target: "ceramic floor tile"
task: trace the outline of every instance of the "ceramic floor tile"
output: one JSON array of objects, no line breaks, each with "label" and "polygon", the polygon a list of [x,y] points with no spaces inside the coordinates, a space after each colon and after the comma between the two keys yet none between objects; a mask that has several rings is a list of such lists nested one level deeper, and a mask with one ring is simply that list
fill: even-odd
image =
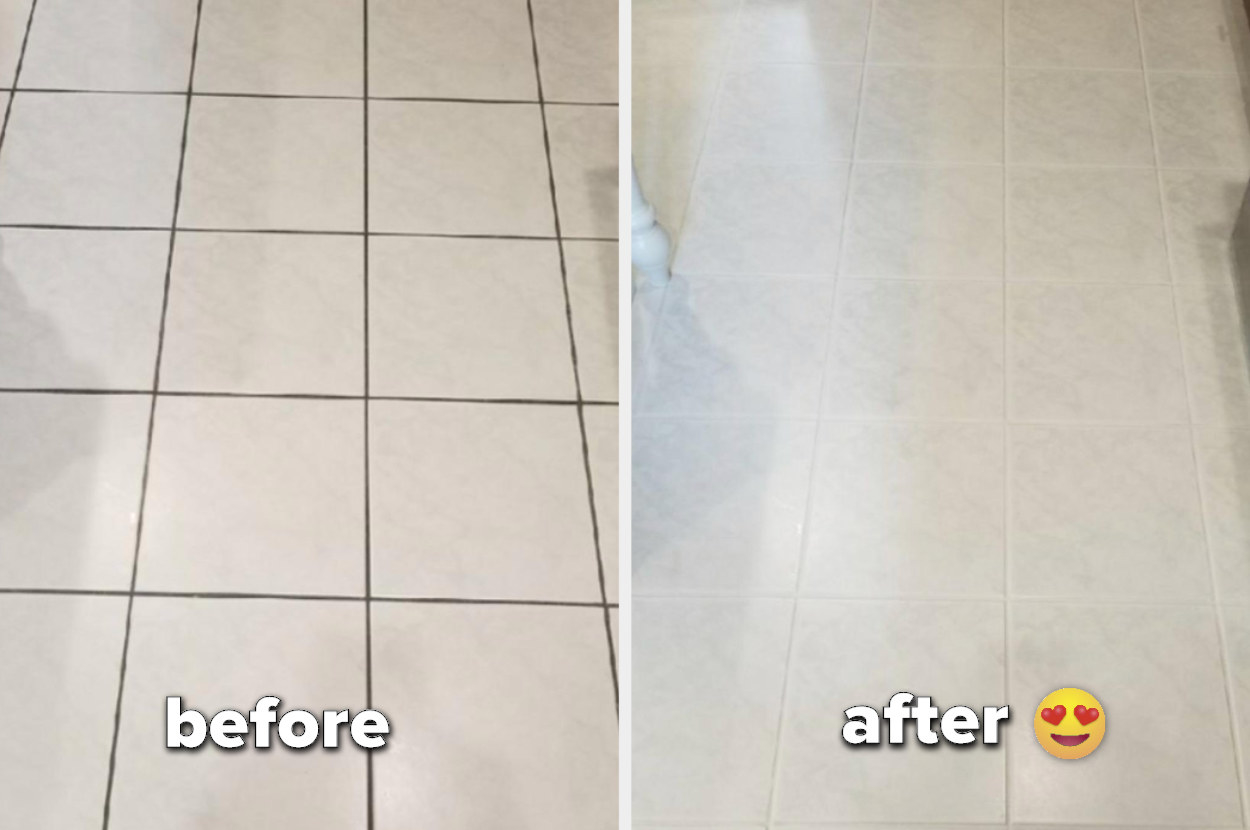
[{"label": "ceramic floor tile", "polygon": [[369,94],[383,96],[536,100],[537,90],[532,39],[525,0],[472,0],[466,3],[448,3],[441,0],[371,0],[369,8]]},{"label": "ceramic floor tile", "polygon": [[[673,165],[688,166],[692,172],[702,150],[707,126],[711,116],[720,78],[720,66],[695,64],[676,71],[669,65],[636,65],[632,67],[632,152],[640,172],[649,168],[646,159],[664,162],[665,169]],[[664,186],[668,173],[644,180],[644,189],[650,201],[656,202],[656,189]]]},{"label": "ceramic floor tile", "polygon": [[0,585],[7,587],[112,590],[128,589],[135,548],[135,530],[147,437],[150,398],[142,396],[0,394],[0,538],[0,548],[8,554],[0,559]]},{"label": "ceramic floor tile", "polygon": [[793,603],[778,599],[670,600],[636,599],[633,604],[633,818],[638,821],[764,821],[768,810]]},{"label": "ceramic floor tile", "polygon": [[822,425],[816,455],[811,512],[804,556],[802,592],[809,594],[856,596],[1002,596],[1004,519],[1003,502],[1003,428],[999,425],[875,425],[826,423]]},{"label": "ceramic floor tile", "polygon": [[1236,728],[1235,738],[1240,756],[1244,758],[1246,750],[1250,748],[1248,740],[1250,733],[1250,605],[1228,605],[1221,609],[1223,634],[1228,656],[1227,672],[1231,691],[1232,718]]},{"label": "ceramic floor tile", "polygon": [[5,677],[0,682],[0,708],[16,716],[6,718],[6,739],[0,751],[0,799],[4,804],[4,823],[27,828],[56,828],[60,830],[96,830],[100,825],[107,785],[119,670],[126,624],[126,598],[120,597],[13,596],[0,596],[0,659],[5,667]]},{"label": "ceramic floor tile", "polygon": [[576,399],[558,247],[554,241],[396,238],[374,238],[370,242],[370,391],[377,395],[448,397]]},{"label": "ceramic floor tile", "polygon": [[1003,60],[1003,3],[999,0],[879,0],[874,11],[868,60],[875,63],[978,66],[1001,67]]},{"label": "ceramic floor tile", "polygon": [[615,102],[618,98],[618,58],[619,44],[617,0],[537,0],[533,4],[535,33],[542,73],[543,92],[546,100],[558,102]]},{"label": "ceramic floor tile", "polygon": [[616,107],[547,106],[546,114],[562,236],[615,238],[618,230],[618,121]]},{"label": "ceramic floor tile", "polygon": [[1024,168],[1014,167],[1008,173],[1008,272],[1011,279],[1059,282],[1169,282],[1169,274],[1157,176],[1154,170]]},{"label": "ceramic floor tile", "polygon": [[860,160],[901,162],[908,161],[997,163],[1003,160],[1003,82],[1001,69],[965,69],[959,68],[925,69],[874,66],[867,69],[858,137],[857,156]]},{"label": "ceramic floor tile", "polygon": [[[248,711],[264,693],[280,696],[279,715],[290,709],[356,711],[366,708],[364,607],[360,603],[269,600],[204,600],[138,598],[133,611],[109,826],[118,830],[184,830],[237,823],[242,815],[261,826],[278,826],[290,822],[310,830],[363,830],[366,825],[366,758],[351,744],[336,751],[242,750],[228,753],[214,747],[175,755],[165,748],[164,697],[179,694],[185,707],[212,712],[224,707]],[[399,741],[401,722],[394,722],[388,745]]]},{"label": "ceramic floor tile", "polygon": [[[1040,824],[1233,825],[1240,821],[1240,807],[1216,622],[1209,607],[1118,605],[1094,606],[1015,602],[1011,612],[1010,706],[1025,716],[1013,726],[1005,748],[1010,760],[1011,813],[1015,821]],[[1149,729],[1112,728],[1096,752],[1079,763],[1058,763],[1039,747],[1029,731],[1030,715],[1046,693],[1068,684],[1093,693],[1104,705],[1109,724],[1151,724]],[[1165,717],[1159,717],[1159,700],[1185,700]]]},{"label": "ceramic floor tile", "polygon": [[1189,417],[1172,294],[1166,286],[1048,285],[1010,285],[1008,292],[1009,417],[1013,420],[1038,421],[1123,421],[1184,422]]},{"label": "ceramic floor tile", "polygon": [[1133,0],[1100,0],[1094,3],[1083,0],[1008,0],[1008,60],[1011,66],[1049,67],[1079,69],[1141,69],[1141,55]]},{"label": "ceramic floor tile", "polygon": [[618,541],[619,537],[619,412],[616,406],[587,406],[584,410],[588,457],[593,485],[600,555],[602,560],[606,598],[609,603],[619,601],[619,575],[620,565]]},{"label": "ceramic floor tile", "polygon": [[695,593],[789,593],[796,587],[815,430],[813,422],[777,421],[718,421],[639,419],[633,425],[633,588],[635,595]]},{"label": "ceramic floor tile", "polygon": [[726,414],[814,417],[817,410],[827,328],[833,297],[832,286],[812,281],[680,279],[671,283],[653,346],[653,363],[636,408],[642,413],[695,415]]},{"label": "ceramic floor tile", "polygon": [[778,64],[742,63],[728,70],[709,126],[705,151],[706,156],[794,162],[818,162],[851,158],[852,154],[861,69],[857,66],[814,64]]},{"label": "ceramic floor tile", "polygon": [[780,4],[772,0],[746,0],[742,6],[733,54],[741,60],[852,63],[860,63],[864,58],[871,0],[795,0]]},{"label": "ceramic floor tile", "polygon": [[732,41],[741,0],[690,0],[674,3],[669,0],[636,0],[632,6],[632,48],[631,63],[636,65],[711,63],[723,59]]},{"label": "ceramic floor tile", "polygon": [[618,248],[615,243],[593,242],[564,242],[564,250],[573,330],[577,348],[578,370],[584,399],[602,401],[615,401],[619,398],[618,363],[619,318],[618,307]]},{"label": "ceramic floor tile", "polygon": [[1012,69],[1008,75],[1008,160],[1015,164],[1079,164],[1084,165],[1153,166],[1154,153],[1144,85],[1140,73],[1023,69]]},{"label": "ceramic floor tile", "polygon": [[363,239],[351,237],[307,235],[183,233],[176,238],[162,360],[161,389],[193,391],[359,395],[363,393],[364,325]]},{"label": "ceramic floor tile", "polygon": [[1244,207],[1250,175],[1245,172],[1229,170],[1165,170],[1162,174],[1164,199],[1174,280],[1178,283],[1206,281],[1232,286],[1235,277],[1250,268],[1250,226],[1250,216]]},{"label": "ceramic floor tile", "polygon": [[857,165],[854,172],[841,274],[848,277],[1002,279],[1004,254],[1003,171],[996,166],[936,167],[882,165]]},{"label": "ceramic floor tile", "polygon": [[119,3],[82,3],[71,0],[41,0],[32,24],[20,81],[22,88],[185,92],[188,85],[197,12],[195,0],[125,0]]},{"label": "ceramic floor tile", "polygon": [[362,594],[364,586],[364,514],[363,403],[356,401],[328,401],[165,397],[157,403],[137,586],[143,590],[328,594]]},{"label": "ceramic floor tile", "polygon": [[1250,427],[1250,353],[1242,320],[1244,312],[1239,304],[1237,292],[1229,285],[1176,285],[1175,295],[1186,362],[1186,369],[1195,423]]},{"label": "ceramic floor tile", "polygon": [[554,232],[550,187],[539,107],[526,105],[505,106],[440,102],[399,102],[377,101],[370,103],[370,231],[395,232],[551,236]]},{"label": "ceramic floor tile", "polygon": [[617,826],[616,724],[603,615],[599,609],[410,605],[380,603],[372,611],[374,699],[392,701],[386,713],[396,726],[392,745],[374,757],[375,807],[378,830],[429,827],[465,830],[504,825],[530,825],[562,830],[608,830]]},{"label": "ceramic floor tile", "polygon": [[[364,72],[363,6],[334,0],[309,0],[294,6],[281,3],[254,3],[249,0],[213,0],[203,6],[196,59],[195,88],[198,92],[360,96],[363,92]],[[379,3],[370,3],[370,15]]]},{"label": "ceramic floor tile", "polygon": [[1238,59],[1247,55],[1247,24],[1244,10],[1237,5],[1214,0],[1140,0],[1139,5],[1145,45],[1146,66],[1148,70],[1187,70],[1228,72],[1238,72]]},{"label": "ceramic floor tile", "polygon": [[1202,516],[1189,429],[1182,427],[1144,428],[1020,427],[1011,432],[1011,523],[1009,539],[1013,595],[1099,599],[1206,600],[1211,590]]},{"label": "ceramic floor tile", "polygon": [[1245,555],[1250,546],[1250,430],[1230,430],[1211,428],[1195,429],[1195,445],[1197,450],[1209,544],[1216,571],[1216,589],[1221,599],[1243,602],[1250,599],[1250,564]]},{"label": "ceramic floor tile", "polygon": [[574,407],[561,406],[375,402],[370,407],[370,467],[373,594],[380,596],[410,596],[599,601],[600,594],[579,427]]},{"label": "ceramic floor tile", "polygon": [[186,99],[174,96],[53,94],[19,93],[14,98],[0,163],[0,222],[10,223],[145,226],[169,227],[173,208]]},{"label": "ceramic floor tile", "polygon": [[1237,75],[1151,73],[1148,77],[1161,165],[1165,167],[1211,167],[1250,168],[1250,127],[1246,122],[1245,106]]},{"label": "ceramic floor tile", "polygon": [[363,226],[363,149],[361,144],[363,107],[360,101],[238,98],[197,98],[192,106],[178,221],[181,227],[244,229],[291,229],[315,231],[360,231]]},{"label": "ceramic floor tile", "polygon": [[[974,707],[1001,705],[1004,691],[1003,611],[1000,603],[800,601],[794,634],[783,729],[775,817],[778,822],[863,821],[1003,822],[1004,757],[1002,751],[920,751],[895,752],[855,749],[842,741],[843,711],[849,704],[884,705],[903,681],[942,707],[959,703]],[[908,796],[898,797],[904,782]]]},{"label": "ceramic floor tile", "polygon": [[26,31],[33,0],[0,0],[0,87],[11,87]]},{"label": "ceramic floor tile", "polygon": [[60,231],[8,229],[0,232],[0,386],[34,388],[151,389],[155,367],[169,232]]},{"label": "ceramic floor tile", "polygon": [[766,164],[731,160],[705,160],[700,164],[673,267],[682,273],[818,276],[835,275],[848,174],[847,165]]},{"label": "ceramic floor tile", "polygon": [[949,418],[998,419],[1003,413],[1003,291],[1001,285],[974,282],[942,283],[855,280],[840,283],[824,385],[826,417],[861,418]]}]

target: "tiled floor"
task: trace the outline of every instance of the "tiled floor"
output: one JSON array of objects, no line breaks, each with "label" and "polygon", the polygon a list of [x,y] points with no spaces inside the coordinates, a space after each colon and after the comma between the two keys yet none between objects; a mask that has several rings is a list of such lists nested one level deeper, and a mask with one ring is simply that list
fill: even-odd
[{"label": "tiled floor", "polygon": [[[642,292],[643,307],[663,306],[640,361],[634,442],[633,817],[648,830],[929,825],[1246,826],[1250,732],[1250,374],[1246,361],[1248,234],[1242,212],[1250,174],[1250,130],[1239,80],[1250,32],[1236,0],[634,0],[635,153],[643,186],[678,239],[674,279],[665,292]],[[845,707],[882,704],[902,688],[945,705],[1012,705],[1002,749],[853,751],[839,738]],[[1038,748],[1028,724],[1041,696],[1064,685],[1084,686],[1101,698],[1112,724],[1098,752],[1079,763],[1057,763]]]},{"label": "tiled floor", "polygon": [[[323,0],[289,4],[236,0],[0,0],[0,616],[0,826],[38,830],[300,827],[314,830],[521,827],[579,829],[616,827],[615,609],[616,605],[616,0],[548,0]],[[394,729],[385,751],[168,753],[163,747],[164,697],[173,694],[210,713],[278,693],[287,708],[380,708]]]}]

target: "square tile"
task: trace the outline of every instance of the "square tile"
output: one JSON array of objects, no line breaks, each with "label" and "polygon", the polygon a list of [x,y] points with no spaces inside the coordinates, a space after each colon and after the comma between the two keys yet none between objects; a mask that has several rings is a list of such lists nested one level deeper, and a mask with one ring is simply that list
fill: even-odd
[{"label": "square tile", "polygon": [[[0,595],[0,659],[5,667],[5,679],[0,684],[0,708],[15,715],[6,719],[6,737],[0,757],[5,774],[0,780],[0,800],[4,802],[5,821],[19,827],[67,830],[96,830],[100,825],[108,779],[118,680],[126,623],[127,600],[123,597]],[[49,728],[48,721],[73,717],[73,728]]]},{"label": "square tile", "polygon": [[768,164],[730,160],[705,160],[700,163],[673,268],[679,272],[711,274],[829,276],[835,275],[849,167],[843,164]]},{"label": "square tile", "polygon": [[1177,327],[1170,288],[1162,286],[1053,285],[1021,284],[1008,287],[1008,410],[1011,421],[1122,421],[1185,422],[1189,417]]},{"label": "square tile", "polygon": [[119,3],[84,3],[71,0],[40,0],[31,28],[20,79],[21,87],[58,89],[185,92],[188,87],[197,13],[196,0],[125,0]]},{"label": "square tile", "polygon": [[878,0],[873,18],[868,58],[869,63],[948,65],[1001,67],[1003,60],[1003,0]]},{"label": "square tile", "polygon": [[1148,75],[1161,167],[1207,167],[1250,168],[1250,128],[1247,124],[1242,93],[1237,75],[1152,73]]},{"label": "square tile", "polygon": [[840,286],[824,385],[826,416],[844,418],[954,418],[999,419],[1003,410],[1003,288],[998,284],[969,282],[935,283],[892,281],[843,281]]},{"label": "square tile", "polygon": [[816,425],[809,421],[674,420],[642,418],[632,425],[633,589],[635,594],[785,594],[796,589]]},{"label": "square tile", "polygon": [[[775,815],[778,821],[1002,822],[1004,818],[1004,757],[1002,751],[931,752],[912,748],[906,752],[860,750],[842,742],[843,710],[851,704],[884,705],[903,681],[918,694],[931,695],[939,707],[959,703],[970,706],[1001,705],[1004,692],[1003,611],[1000,603],[817,601],[800,601],[792,646]],[[906,781],[909,796],[898,797],[900,782]]]},{"label": "square tile", "polygon": [[370,391],[376,395],[446,397],[576,399],[558,248],[554,241],[375,237],[370,240]]},{"label": "square tile", "polygon": [[[214,0],[203,7],[195,69],[195,89],[200,92],[362,96],[364,89],[364,58],[363,6],[334,0],[306,0],[295,6],[279,3],[255,3],[250,0]],[[370,13],[379,4],[370,3]]]},{"label": "square tile", "polygon": [[857,158],[869,161],[905,161],[997,163],[1003,160],[1003,78],[1001,69],[923,69],[869,66],[864,87],[861,121],[858,132]]},{"label": "square tile", "polygon": [[[695,164],[703,150],[704,139],[719,87],[721,67],[717,65],[694,64],[676,69],[670,65],[636,65],[632,67],[632,113],[631,117],[632,153],[649,200],[658,205],[658,190],[667,186],[668,170],[674,168],[689,169],[692,179]],[[645,176],[654,166],[666,171],[662,175]]]},{"label": "square tile", "polygon": [[671,283],[652,349],[652,362],[636,407],[642,413],[693,415],[723,414],[813,417],[817,411],[827,329],[833,298],[833,286],[813,281],[678,279]]},{"label": "square tile", "polygon": [[1146,66],[1148,70],[1188,70],[1237,73],[1239,67],[1238,59],[1247,56],[1247,24],[1244,10],[1241,6],[1216,0],[1142,0],[1139,4],[1145,43]]},{"label": "square tile", "polygon": [[617,406],[586,406],[583,411],[591,478],[593,484],[600,556],[602,560],[605,591],[607,602],[617,602],[619,598],[619,430],[619,411]]},{"label": "square tile", "polygon": [[0,167],[0,222],[13,223],[168,227],[171,221],[186,99],[174,96],[53,94],[21,93],[14,96]]},{"label": "square tile", "polygon": [[1008,160],[1016,164],[1064,164],[1137,166],[1154,166],[1154,151],[1145,89],[1139,73],[1025,69],[1012,69],[1008,75]]},{"label": "square tile", "polygon": [[1164,170],[1161,174],[1173,275],[1176,283],[1207,281],[1232,286],[1241,273],[1250,267],[1250,216],[1244,206],[1249,187],[1250,172],[1232,170]]},{"label": "square tile", "polygon": [[168,231],[140,232],[70,231],[6,229],[0,232],[0,386],[34,388],[151,389],[155,367],[169,238]]},{"label": "square tile", "polygon": [[1090,428],[1017,426],[1011,430],[1011,522],[1009,542],[1012,567],[1013,595],[1101,599],[1205,600],[1212,596],[1193,451],[1188,428]]},{"label": "square tile", "polygon": [[633,814],[635,821],[764,821],[768,811],[793,605],[788,599],[656,600],[639,598],[633,604]]},{"label": "square tile", "polygon": [[0,585],[7,587],[110,590],[128,590],[135,553],[135,527],[140,500],[150,405],[148,396],[0,394],[0,546],[7,554],[0,559]]},{"label": "square tile", "polygon": [[1080,169],[1012,167],[1008,175],[1008,276],[1013,279],[1059,282],[1169,282],[1169,270],[1156,171],[1147,169]]},{"label": "square tile", "polygon": [[618,231],[618,115],[615,107],[558,106],[550,105],[545,108],[561,231],[562,236],[616,238]]},{"label": "square tile", "polygon": [[370,466],[373,593],[378,596],[403,596],[586,601],[601,600],[577,413],[572,406],[375,402],[370,407]]},{"label": "square tile", "polygon": [[723,81],[715,112],[710,123],[704,152],[709,157],[717,156],[772,161],[819,162],[852,158],[857,105],[860,88],[861,67],[820,64],[779,64],[745,63],[729,68]]},{"label": "square tile", "polygon": [[377,101],[370,103],[370,231],[395,232],[551,236],[554,232],[550,186],[539,107],[526,105],[507,106],[438,102],[399,102]]},{"label": "square tile", "polygon": [[[1075,764],[1057,762],[1036,746],[1026,718],[1014,725],[1005,749],[1010,758],[1012,819],[1041,824],[1234,825],[1241,821],[1238,788],[1215,617],[1209,608],[1168,605],[1069,605],[1018,602],[1012,606],[1009,699],[1013,712],[1033,713],[1039,700],[1057,687],[1078,684],[1096,696],[1116,724],[1151,724],[1149,729],[1115,729],[1092,755]],[[1184,700],[1165,717],[1159,717],[1160,700]]]},{"label": "square tile", "polygon": [[675,3],[670,0],[636,0],[632,4],[632,49],[631,62],[634,66],[668,64],[704,64],[715,63],[724,58],[733,39],[741,0],[685,0]]},{"label": "square tile", "polygon": [[271,234],[181,233],[175,245],[161,369],[161,389],[192,391],[360,395],[364,389],[364,313],[363,240],[356,237]]},{"label": "square tile", "polygon": [[[279,695],[278,716],[295,707],[314,712],[348,709],[353,715],[366,707],[364,607],[359,603],[268,600],[137,598],[133,611],[124,698],[122,703],[110,826],[119,830],[187,830],[245,819],[267,827],[291,822],[310,830],[364,829],[367,811],[366,758],[353,744],[336,751],[290,751],[280,746],[264,752],[252,749],[252,739],[237,753],[210,748],[174,754],[165,748],[164,697],[180,694],[184,706],[212,714],[220,708],[252,709],[262,694]],[[396,734],[403,727],[392,721]]]},{"label": "square tile", "polygon": [[439,0],[371,0],[369,7],[369,94],[383,96],[536,100],[537,90],[533,48],[526,0],[472,0],[466,3],[446,3]]},{"label": "square tile", "polygon": [[896,596],[1001,596],[1003,591],[1004,483],[1004,445],[1002,425],[945,424],[917,425],[847,424],[823,423],[817,448],[801,590],[807,594],[883,597]]},{"label": "square tile", "polygon": [[864,58],[871,4],[871,0],[794,0],[784,3],[777,3],[770,0],[746,0],[741,8],[734,52],[739,59],[778,62],[803,62],[860,63]]},{"label": "square tile", "polygon": [[1250,545],[1250,431],[1203,428],[1195,430],[1194,437],[1200,472],[1208,538],[1216,576],[1216,590],[1221,600],[1244,602],[1250,599],[1250,564],[1245,555]]},{"label": "square tile", "polygon": [[534,23],[545,99],[554,102],[614,102],[618,100],[618,58],[619,44],[618,21],[618,0],[537,0],[533,3]]},{"label": "square tile", "polygon": [[178,222],[181,227],[203,228],[362,231],[363,227],[364,173],[362,138],[363,104],[358,101],[297,99],[200,98],[192,105]]},{"label": "square tile", "polygon": [[841,274],[850,277],[1002,279],[1004,255],[1003,173],[1000,167],[940,167],[880,165],[857,165],[854,171]]},{"label": "square tile", "polygon": [[0,87],[8,88],[12,86],[17,64],[26,32],[33,0],[0,0]]},{"label": "square tile", "polygon": [[567,241],[563,244],[573,328],[577,348],[578,370],[583,396],[586,400],[618,401],[618,331],[619,327],[618,248],[617,243]]},{"label": "square tile", "polygon": [[378,604],[372,609],[374,700],[389,701],[386,713],[396,727],[394,743],[375,757],[375,807],[378,830],[423,827],[469,830],[486,827],[526,825],[562,830],[608,830],[617,826],[617,730],[602,611],[596,609]]},{"label": "square tile", "polygon": [[1010,65],[1078,69],[1141,69],[1141,55],[1133,0],[1008,0],[1008,60]]},{"label": "square tile", "polygon": [[1180,324],[1194,423],[1250,427],[1250,354],[1242,321],[1245,312],[1237,293],[1231,286],[1214,284],[1176,285],[1174,292]]},{"label": "square tile", "polygon": [[355,401],[166,397],[157,402],[138,579],[139,589],[159,591],[352,594],[363,593],[365,541],[364,511],[363,404]]}]

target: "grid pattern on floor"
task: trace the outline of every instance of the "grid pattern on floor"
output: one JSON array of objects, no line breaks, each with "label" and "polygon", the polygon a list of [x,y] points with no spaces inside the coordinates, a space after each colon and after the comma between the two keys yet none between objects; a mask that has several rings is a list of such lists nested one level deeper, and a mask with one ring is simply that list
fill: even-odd
[{"label": "grid pattern on floor", "polygon": [[[684,11],[642,0],[634,4],[635,141],[642,183],[679,235],[673,283],[641,301],[656,311],[634,423],[634,815],[637,826],[790,828],[866,824],[1245,826],[1250,518],[1250,374],[1247,368],[1240,214],[1250,172],[1250,139],[1237,72],[1245,67],[1247,28],[1240,4],[1209,0],[862,0],[719,0]],[[944,706],[1012,704],[1013,719],[1002,751],[853,752],[840,742],[843,709],[859,703],[878,707],[902,687]],[[1084,685],[1100,695],[1112,724],[1097,754],[1079,764],[1057,765],[1036,746],[1029,725],[1040,697],[1063,685]],[[1159,725],[1151,706],[1168,693],[1187,697],[1204,715]],[[1195,751],[1161,758],[1128,732],[1147,722],[1169,746],[1188,740]]]},{"label": "grid pattern on floor", "polygon": [[[565,828],[614,823],[614,722],[599,709],[616,695],[615,618],[615,505],[595,493],[615,480],[615,113],[615,3],[501,2],[494,13],[520,28],[466,14],[450,4],[318,1],[303,21],[228,0],[199,0],[127,12],[97,36],[68,26],[60,0],[0,4],[3,19],[24,12],[20,46],[0,41],[4,103],[0,140],[0,250],[20,273],[0,339],[15,350],[0,362],[0,433],[11,450],[21,441],[89,448],[70,484],[21,481],[44,450],[10,453],[15,486],[47,488],[102,513],[124,506],[132,482],[138,509],[76,528],[115,554],[129,538],[127,561],[62,562],[66,553],[84,555],[83,541],[49,534],[20,511],[0,531],[22,555],[48,546],[47,564],[0,564],[0,611],[39,630],[46,602],[94,618],[120,660],[112,682],[105,768],[80,762],[81,805],[51,804],[65,783],[36,779],[13,791],[20,820],[76,827],[107,827],[136,827],[154,785],[199,802],[213,779],[230,783],[246,769],[209,767],[197,785],[145,757],[151,715],[139,702],[162,688],[152,656],[174,648],[158,631],[180,632],[190,661],[233,654],[201,629],[235,616],[290,647],[307,647],[294,616],[327,636],[326,652],[360,666],[364,685],[351,704],[399,709],[391,718],[411,739],[379,760],[309,762],[325,793],[302,807],[310,826],[399,826],[432,820],[450,828],[521,814]],[[547,769],[526,770],[519,800],[492,817],[478,768],[458,767],[453,787],[421,778],[462,762],[428,729],[458,720],[454,696],[434,706],[425,670],[438,686],[460,687],[473,716],[449,740],[526,744],[526,729],[550,731],[572,716],[580,728],[543,745]],[[382,16],[378,29],[436,20],[464,39],[413,66],[386,31],[371,50],[369,14]],[[353,52],[331,23],[356,16],[359,95],[341,92],[351,62],[335,77],[319,77],[314,64]],[[276,659],[265,671],[327,703],[325,675]],[[306,49],[274,54],[257,34],[277,23]],[[428,665],[408,665],[424,624],[445,632],[448,645],[423,644]],[[183,88],[168,82],[162,55],[182,38]],[[504,41],[512,52],[483,59],[465,45],[474,37]],[[185,664],[162,682],[221,691]],[[167,559],[181,545],[189,558],[222,556],[216,574]],[[484,761],[517,774],[524,759],[497,745]],[[222,526],[236,522],[255,536],[231,553]],[[276,520],[246,503],[271,497],[295,522]],[[70,338],[74,359],[48,351],[48,331]],[[450,643],[497,666],[468,672]],[[238,805],[204,802],[198,810],[257,809],[244,785]],[[299,766],[252,773],[282,787]],[[214,279],[248,298],[233,306],[211,291]],[[66,690],[0,687],[7,701],[41,689],[54,699]],[[78,65],[58,39],[78,37],[86,59]],[[126,277],[106,295],[88,285],[86,263],[99,283]],[[123,602],[124,627],[99,619]],[[53,660],[69,673],[84,671],[68,653]],[[18,665],[28,656],[7,640],[0,647]],[[256,289],[256,270],[275,282],[274,294]],[[189,464],[204,481],[178,481],[178,469]],[[230,329],[252,302],[264,313]],[[295,576],[303,544],[312,575]],[[84,166],[75,161],[93,144],[104,148]],[[169,826],[199,819],[175,809]],[[265,543],[280,549],[267,565]]]}]

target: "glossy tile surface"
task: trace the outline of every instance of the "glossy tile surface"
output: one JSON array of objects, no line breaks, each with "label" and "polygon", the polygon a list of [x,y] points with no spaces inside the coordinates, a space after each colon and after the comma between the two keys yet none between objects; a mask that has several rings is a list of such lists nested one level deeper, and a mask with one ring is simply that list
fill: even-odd
[{"label": "glossy tile surface", "polygon": [[1136,24],[1134,0],[1101,0],[1093,3],[1082,0],[1007,0],[1008,20],[1008,61],[1011,66],[1086,69],[1141,69],[1141,51]]},{"label": "glossy tile surface", "polygon": [[880,0],[875,7],[868,61],[878,63],[935,64],[1000,67],[1002,63],[1003,45],[1003,4],[998,0]]},{"label": "glossy tile surface", "polygon": [[551,144],[551,154],[562,236],[615,238],[617,232],[618,126],[616,109],[612,107],[586,107],[552,106],[546,109],[547,129]]},{"label": "glossy tile surface", "polygon": [[1147,165],[1154,163],[1151,129],[1143,80],[1141,73],[1024,69],[1012,69],[1008,79],[1008,160],[1018,164]]},{"label": "glossy tile surface", "polygon": [[1168,167],[1209,167],[1242,168],[1250,167],[1250,128],[1246,121],[1244,99],[1236,76],[1176,73],[1150,73],[1149,82],[1161,165]]},{"label": "glossy tile surface", "polygon": [[1001,162],[1003,150],[1002,130],[1003,108],[1002,77],[1000,70],[873,67],[867,69],[857,151],[857,157],[866,161],[976,162],[981,163]]},{"label": "glossy tile surface", "polygon": [[550,101],[599,103],[614,102],[618,99],[618,58],[619,42],[617,4],[612,0],[534,0],[534,23],[545,94]]}]

